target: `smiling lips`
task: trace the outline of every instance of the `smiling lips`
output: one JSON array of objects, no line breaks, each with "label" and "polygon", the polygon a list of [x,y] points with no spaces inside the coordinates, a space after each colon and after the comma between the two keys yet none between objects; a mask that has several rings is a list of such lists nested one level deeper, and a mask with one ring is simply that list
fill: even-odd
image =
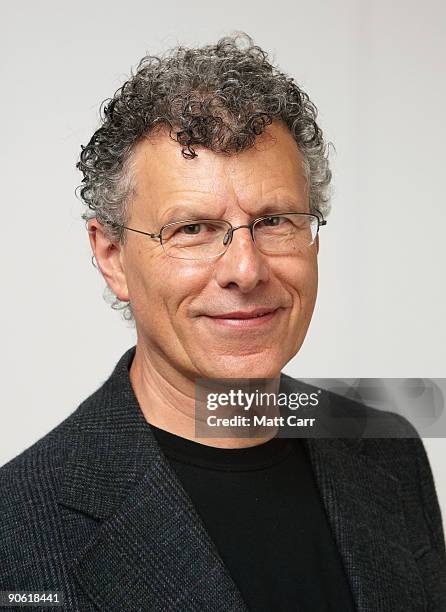
[{"label": "smiling lips", "polygon": [[280,308],[270,309],[272,308],[258,308],[250,311],[237,311],[212,315],[205,315],[206,318],[218,324],[233,327],[239,327],[248,328],[261,326],[273,320],[276,316]]}]

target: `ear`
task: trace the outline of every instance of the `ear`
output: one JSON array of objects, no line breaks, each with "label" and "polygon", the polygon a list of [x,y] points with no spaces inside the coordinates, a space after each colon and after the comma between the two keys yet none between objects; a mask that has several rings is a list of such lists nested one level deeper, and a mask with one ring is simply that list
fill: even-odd
[{"label": "ear", "polygon": [[318,255],[319,251],[319,235],[318,233],[315,240],[316,248],[316,252]]},{"label": "ear", "polygon": [[107,236],[103,226],[95,218],[88,221],[88,230],[91,247],[98,266],[106,282],[117,298],[123,301],[129,301],[129,296],[123,263],[123,258],[124,252],[121,244],[117,242],[111,242]]}]

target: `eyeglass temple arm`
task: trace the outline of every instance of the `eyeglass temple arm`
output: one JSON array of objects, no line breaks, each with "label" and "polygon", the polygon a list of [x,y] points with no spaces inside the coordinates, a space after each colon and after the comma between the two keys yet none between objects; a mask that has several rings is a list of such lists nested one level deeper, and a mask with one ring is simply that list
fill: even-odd
[{"label": "eyeglass temple arm", "polygon": [[327,222],[324,218],[322,212],[318,209],[316,208],[314,209],[318,215],[319,219],[319,226],[323,226],[327,224]]},{"label": "eyeglass temple arm", "polygon": [[145,235],[146,235],[154,239],[160,240],[161,236],[160,233],[150,233],[135,229],[129,227],[118,223],[112,222],[111,225],[125,229]]}]

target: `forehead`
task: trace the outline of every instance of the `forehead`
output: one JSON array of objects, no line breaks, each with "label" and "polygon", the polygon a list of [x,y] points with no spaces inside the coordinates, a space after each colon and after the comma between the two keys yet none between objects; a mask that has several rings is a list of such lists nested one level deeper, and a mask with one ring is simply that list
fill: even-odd
[{"label": "forehead", "polygon": [[135,147],[132,162],[135,196],[132,203],[133,211],[152,216],[156,213],[161,214],[174,205],[198,203],[219,208],[233,203],[249,209],[270,200],[279,204],[281,200],[296,204],[304,204],[307,199],[307,184],[303,167],[303,158],[292,135],[284,124],[276,122],[269,126],[265,133],[257,137],[254,147],[232,155],[216,153],[200,145],[193,145],[198,157],[186,160],[181,153],[182,147],[164,130],[150,135]]}]

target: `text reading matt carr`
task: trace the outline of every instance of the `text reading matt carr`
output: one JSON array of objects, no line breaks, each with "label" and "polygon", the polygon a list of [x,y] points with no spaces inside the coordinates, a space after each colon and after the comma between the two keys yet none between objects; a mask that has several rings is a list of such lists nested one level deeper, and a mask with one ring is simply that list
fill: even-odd
[{"label": "text reading matt carr", "polygon": [[[313,427],[316,421],[316,417],[304,417],[297,414],[289,414],[285,416],[278,413],[280,408],[285,408],[290,411],[294,411],[301,407],[314,408],[318,406],[320,390],[312,393],[269,393],[257,391],[249,392],[233,389],[225,393],[208,393],[206,399],[206,407],[207,411],[206,424],[211,427],[283,427],[287,426],[296,427]],[[235,414],[228,415],[229,410]]]}]

